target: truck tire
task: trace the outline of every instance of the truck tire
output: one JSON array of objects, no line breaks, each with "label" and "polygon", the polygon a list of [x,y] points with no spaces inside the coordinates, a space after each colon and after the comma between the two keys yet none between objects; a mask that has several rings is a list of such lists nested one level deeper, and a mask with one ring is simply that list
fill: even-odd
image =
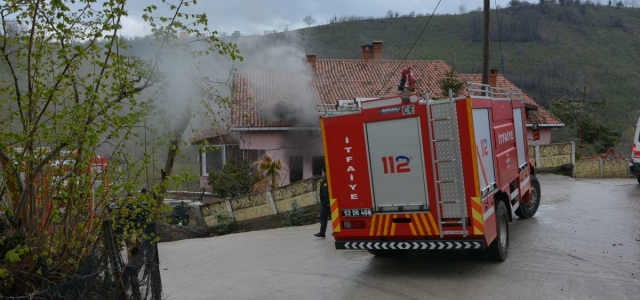
[{"label": "truck tire", "polygon": [[637,180],[640,185],[640,175],[637,175]]},{"label": "truck tire", "polygon": [[473,250],[465,250],[465,253],[468,259],[473,260],[481,260],[486,258],[486,254],[484,250],[475,249]]},{"label": "truck tire", "polygon": [[496,226],[497,236],[488,248],[487,253],[488,257],[492,260],[502,262],[506,260],[508,255],[509,237],[509,231],[507,210],[505,205],[503,201],[498,201],[496,208]]},{"label": "truck tire", "polygon": [[520,218],[529,218],[534,216],[537,211],[540,204],[541,193],[540,184],[536,176],[530,176],[531,184],[530,193],[531,197],[531,201],[525,203],[521,202],[518,208],[514,213]]}]

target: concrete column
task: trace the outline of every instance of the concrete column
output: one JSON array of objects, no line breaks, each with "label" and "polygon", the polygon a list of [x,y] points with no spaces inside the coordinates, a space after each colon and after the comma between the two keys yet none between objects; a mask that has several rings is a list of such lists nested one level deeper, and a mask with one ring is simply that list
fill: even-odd
[{"label": "concrete column", "polygon": [[235,222],[235,218],[232,209],[229,199],[230,198],[226,198],[225,200],[225,204],[226,204],[229,216],[232,222]]},{"label": "concrete column", "polygon": [[272,208],[274,215],[277,215],[278,213],[276,205],[271,192],[271,189],[268,189],[266,192],[267,199],[268,199]]},{"label": "concrete column", "polygon": [[575,144],[572,140],[571,142],[571,163],[573,167],[572,176],[574,179],[575,177],[576,169],[575,152]]},{"label": "concrete column", "polygon": [[203,149],[200,153],[201,161],[201,176],[207,176],[206,163],[206,151],[203,147]]},{"label": "concrete column", "polygon": [[226,163],[226,145],[222,145],[221,147],[222,153],[222,167],[224,167]]},{"label": "concrete column", "polygon": [[314,189],[313,194],[313,205],[317,205],[318,203],[318,191],[315,191]]},{"label": "concrete column", "polygon": [[601,157],[599,160],[600,177],[601,178],[605,177],[604,176],[604,171],[603,160]]},{"label": "concrete column", "polygon": [[536,168],[541,168],[542,166],[540,159],[540,153],[539,144],[536,144],[535,147],[535,154],[536,164]]}]

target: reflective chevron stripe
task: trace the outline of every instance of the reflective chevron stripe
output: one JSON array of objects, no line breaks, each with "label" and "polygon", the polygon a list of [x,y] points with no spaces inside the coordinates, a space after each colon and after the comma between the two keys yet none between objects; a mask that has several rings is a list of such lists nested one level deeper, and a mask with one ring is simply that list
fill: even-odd
[{"label": "reflective chevron stripe", "polygon": [[352,241],[348,242],[340,241],[336,241],[335,244],[336,249],[365,250],[439,250],[482,249],[484,245],[482,240],[472,240],[458,241],[452,240],[454,241],[368,241],[364,242],[360,241]]},{"label": "reflective chevron stripe", "polygon": [[484,222],[487,218],[483,218],[482,209],[482,207],[480,197],[471,197],[472,220],[473,230],[474,235],[482,235],[484,232]]},{"label": "reflective chevron stripe", "polygon": [[341,229],[339,217],[339,210],[338,203],[336,199],[330,199],[330,206],[332,223],[333,231],[334,233],[341,232]]},{"label": "reflective chevron stripe", "polygon": [[[410,230],[410,234],[414,236],[436,235],[440,234],[432,213],[418,213],[416,214],[374,214],[371,219],[369,232],[369,236],[394,236],[398,235],[398,230],[407,234],[407,230]],[[402,217],[411,219],[411,222],[407,223],[393,223],[393,219],[398,217]]]}]

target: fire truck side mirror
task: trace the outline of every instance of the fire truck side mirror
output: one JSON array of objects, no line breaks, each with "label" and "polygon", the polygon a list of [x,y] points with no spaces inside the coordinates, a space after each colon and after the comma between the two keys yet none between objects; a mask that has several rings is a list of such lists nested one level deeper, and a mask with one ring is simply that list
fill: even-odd
[{"label": "fire truck side mirror", "polygon": [[532,126],[533,136],[533,140],[537,141],[540,140],[540,133],[538,124],[533,124]]}]

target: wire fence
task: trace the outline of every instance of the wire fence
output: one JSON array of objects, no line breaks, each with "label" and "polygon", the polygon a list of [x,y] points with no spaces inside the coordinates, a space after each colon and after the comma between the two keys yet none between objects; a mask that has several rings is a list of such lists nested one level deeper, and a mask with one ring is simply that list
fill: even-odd
[{"label": "wire fence", "polygon": [[[157,244],[144,239],[137,249],[133,260],[125,261],[121,254],[120,250],[124,244],[119,234],[115,234],[112,229],[112,222],[108,220],[103,222],[103,234],[95,245],[89,256],[75,274],[62,283],[58,283],[44,290],[27,295],[15,297],[7,296],[0,296],[0,300],[67,300],[76,299],[105,300],[110,299],[123,300],[127,299],[144,300],[160,300],[162,296],[162,289]],[[149,223],[145,229],[145,234],[157,236],[155,223]]]}]

